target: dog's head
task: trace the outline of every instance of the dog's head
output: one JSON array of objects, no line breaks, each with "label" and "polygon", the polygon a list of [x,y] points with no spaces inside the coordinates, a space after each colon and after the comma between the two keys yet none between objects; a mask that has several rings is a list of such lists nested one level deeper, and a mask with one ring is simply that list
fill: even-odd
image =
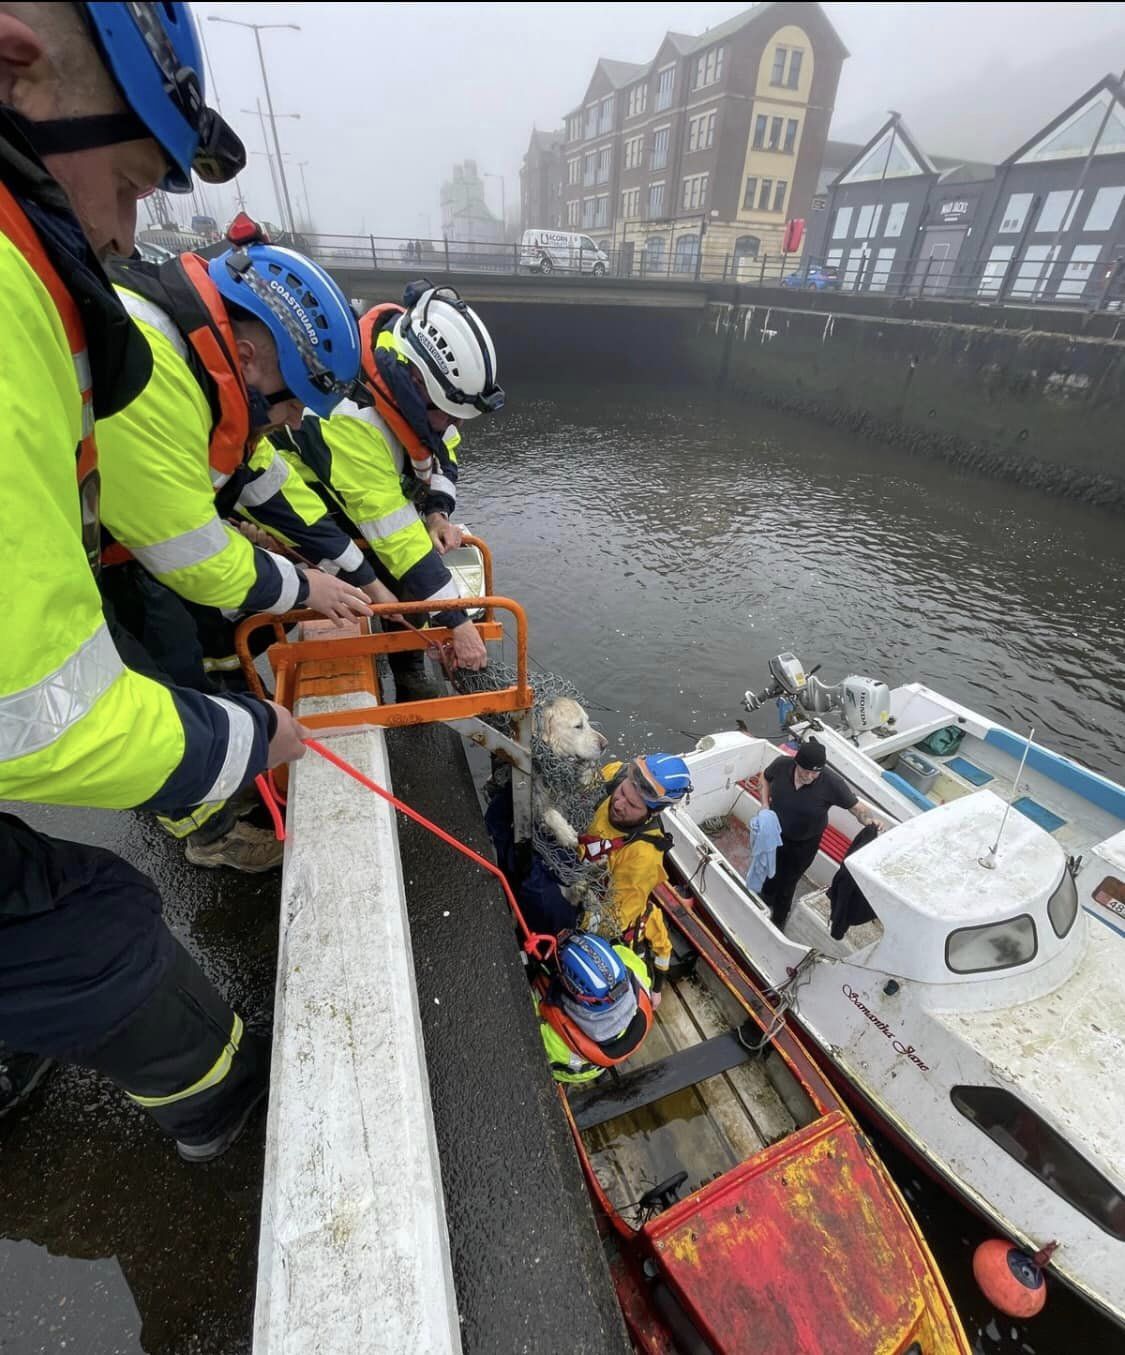
[{"label": "dog's head", "polygon": [[544,705],[537,713],[536,723],[539,736],[548,747],[558,755],[595,763],[607,747],[607,738],[591,726],[587,713],[579,703],[569,697],[557,697]]}]

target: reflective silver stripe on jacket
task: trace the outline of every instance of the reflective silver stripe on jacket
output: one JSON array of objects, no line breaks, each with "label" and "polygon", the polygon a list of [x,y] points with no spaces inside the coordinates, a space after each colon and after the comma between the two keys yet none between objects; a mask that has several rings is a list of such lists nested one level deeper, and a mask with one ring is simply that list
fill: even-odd
[{"label": "reflective silver stripe on jacket", "polygon": [[221,488],[231,477],[231,473],[222,472],[210,466],[210,477],[212,485],[216,489]]},{"label": "reflective silver stripe on jacket", "polygon": [[238,505],[244,507],[255,507],[264,503],[278,492],[289,476],[289,466],[280,455],[275,455],[274,459],[261,473],[247,483],[241,492],[237,501]]},{"label": "reflective silver stripe on jacket", "polygon": [[427,596],[426,601],[435,601],[449,599],[458,599],[462,596],[458,587],[455,581],[451,579],[448,583],[442,585],[439,589]]},{"label": "reflective silver stripe on jacket", "polygon": [[436,472],[431,476],[428,489],[432,492],[441,492],[456,502],[456,485],[440,472]]},{"label": "reflective silver stripe on jacket", "polygon": [[72,356],[77,381],[80,389],[84,394],[92,388],[92,373],[87,349],[83,349]]},{"label": "reflective silver stripe on jacket", "polygon": [[203,798],[203,804],[227,799],[237,791],[247,779],[248,763],[253,750],[254,732],[253,718],[245,708],[222,698],[208,695],[208,699],[225,711],[228,718],[228,736],[226,753],[223,764],[215,781]]},{"label": "reflective silver stripe on jacket", "polygon": [[216,516],[201,526],[163,541],[143,546],[127,543],[134,556],[149,572],[159,576],[203,563],[223,551],[230,541],[231,532]]},{"label": "reflective silver stripe on jacket", "polygon": [[281,613],[292,610],[296,603],[301,580],[301,575],[290,560],[282,556],[266,552],[269,559],[281,575],[281,591],[277,600],[268,610],[273,613]]},{"label": "reflective silver stripe on jacket", "polygon": [[370,425],[382,435],[393,457],[397,472],[401,475],[409,459],[404,448],[389,426],[371,406],[357,407],[353,402],[345,401],[336,407],[335,416],[346,414]]},{"label": "reflective silver stripe on jacket", "polygon": [[406,504],[379,518],[361,521],[358,525],[365,538],[369,540],[386,538],[420,520],[417,510],[411,504]]},{"label": "reflective silver stripe on jacket", "polygon": [[185,339],[173,320],[165,311],[146,298],[124,287],[116,287],[119,298],[127,311],[133,319],[140,321],[155,329],[169,341],[182,359],[187,360],[188,350]]},{"label": "reflective silver stripe on jacket", "polygon": [[337,575],[342,571],[353,572],[360,568],[363,561],[363,555],[359,547],[352,541],[343,553],[332,559],[322,559],[319,563],[319,568],[326,573]]},{"label": "reflective silver stripe on jacket", "polygon": [[58,668],[24,690],[0,696],[0,762],[27,756],[49,746],[87,715],[100,698],[123,672],[124,668],[107,629],[104,624]]}]

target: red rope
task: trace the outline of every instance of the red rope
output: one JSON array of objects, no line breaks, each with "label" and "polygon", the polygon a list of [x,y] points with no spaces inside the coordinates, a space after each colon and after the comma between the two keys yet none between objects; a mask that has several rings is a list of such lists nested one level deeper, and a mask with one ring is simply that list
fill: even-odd
[{"label": "red rope", "polygon": [[[508,881],[499,867],[471,849],[395,796],[317,740],[311,738],[304,740],[306,746],[440,839],[495,877],[500,885],[524,938],[524,949],[536,959],[547,963],[555,954],[557,942],[553,935],[530,932]],[[284,840],[285,830],[271,784],[267,784],[263,775],[255,779],[260,793],[270,811],[278,840]]]}]

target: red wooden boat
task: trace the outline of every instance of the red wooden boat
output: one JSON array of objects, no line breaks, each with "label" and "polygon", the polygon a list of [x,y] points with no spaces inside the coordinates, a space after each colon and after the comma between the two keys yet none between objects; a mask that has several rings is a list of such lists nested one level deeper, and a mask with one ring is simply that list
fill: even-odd
[{"label": "red wooden boat", "polygon": [[634,1344],[647,1355],[681,1353],[723,1355],[968,1355],[970,1347],[937,1266],[901,1195],[844,1104],[759,989],[680,895],[666,886],[656,894],[676,941],[677,957],[649,1038],[635,1058],[591,1084],[564,1089],[563,1099],[595,1203],[617,1291]]}]

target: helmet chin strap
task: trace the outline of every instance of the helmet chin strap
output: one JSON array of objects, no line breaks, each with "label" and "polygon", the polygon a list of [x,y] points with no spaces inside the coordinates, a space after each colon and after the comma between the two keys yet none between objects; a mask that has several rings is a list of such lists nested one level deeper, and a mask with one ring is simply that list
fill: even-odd
[{"label": "helmet chin strap", "polygon": [[127,110],[114,113],[33,121],[18,114],[14,115],[23,133],[40,156],[79,152],[137,140],[151,139],[152,133],[133,112]]}]

